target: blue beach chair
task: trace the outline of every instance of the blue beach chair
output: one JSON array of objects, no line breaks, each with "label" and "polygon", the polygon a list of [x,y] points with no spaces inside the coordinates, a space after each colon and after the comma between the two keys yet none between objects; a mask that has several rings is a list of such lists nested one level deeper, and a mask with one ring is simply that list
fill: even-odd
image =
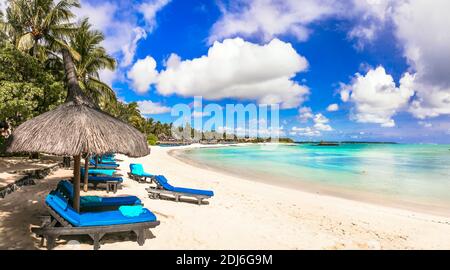
[{"label": "blue beach chair", "polygon": [[121,164],[111,163],[95,163],[95,160],[91,159],[90,158],[89,162],[91,166],[93,166],[98,169],[115,169],[119,167],[120,165]]},{"label": "blue beach chair", "polygon": [[52,192],[46,198],[45,202],[50,215],[42,226],[38,228],[32,228],[32,232],[41,237],[42,237],[42,245],[45,239],[47,243],[47,249],[52,249],[55,245],[55,241],[59,236],[74,235],[88,235],[94,240],[94,249],[100,249],[100,241],[103,236],[108,233],[127,232],[134,232],[137,236],[137,242],[141,247],[145,242],[145,230],[156,227],[160,223],[151,211],[141,206],[122,206],[117,210],[113,211],[91,212],[78,213],[72,208],[67,199],[62,196],[59,192]]},{"label": "blue beach chair", "polygon": [[[115,173],[118,171],[111,169],[103,169],[89,168],[88,170],[88,174],[91,175],[98,175],[115,176],[119,176]],[[80,169],[81,175],[84,175],[85,171],[85,169],[83,168]]]},{"label": "blue beach chair", "polygon": [[151,180],[148,182],[152,184],[152,180],[154,177],[155,176],[151,174],[144,171],[142,164],[130,164],[130,171],[128,174],[129,178],[137,181],[141,183],[147,183],[147,179]]},{"label": "blue beach chair", "polygon": [[[119,176],[100,176],[88,175],[88,184],[92,184],[95,190],[96,188],[97,190],[98,185],[103,184],[105,184],[107,188],[107,192],[112,191],[115,193],[117,192],[117,189],[121,188],[121,184],[123,183],[123,178]],[[81,178],[82,183],[84,180],[84,174],[82,174],[80,178]]]},{"label": "blue beach chair", "polygon": [[107,157],[103,156],[99,158],[99,163],[106,164],[119,164],[115,161],[117,160],[113,157]]},{"label": "blue beach chair", "polygon": [[[123,205],[142,205],[141,201],[138,197],[134,196],[123,196],[111,197],[89,196],[80,196],[80,206],[81,210],[88,209],[117,208]],[[58,183],[56,190],[60,192],[62,195],[68,199],[69,203],[73,203],[73,196],[74,192],[72,183],[66,180],[63,180]]]},{"label": "blue beach chair", "polygon": [[159,198],[163,195],[173,195],[178,203],[181,196],[188,197],[192,197],[197,199],[199,205],[201,205],[203,200],[210,198],[214,195],[213,191],[207,190],[191,189],[189,188],[175,187],[168,183],[168,180],[164,176],[158,175],[153,179],[157,185],[155,189],[151,187],[147,189],[150,197],[154,199]]}]

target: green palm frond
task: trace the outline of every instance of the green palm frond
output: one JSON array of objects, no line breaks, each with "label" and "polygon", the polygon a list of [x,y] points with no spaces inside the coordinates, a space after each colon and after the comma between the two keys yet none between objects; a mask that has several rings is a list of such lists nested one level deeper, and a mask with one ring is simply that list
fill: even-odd
[{"label": "green palm frond", "polygon": [[77,52],[78,51],[69,45],[63,40],[57,38],[51,37],[53,36],[48,36],[47,39],[51,45],[52,47],[57,48],[57,52],[58,51],[62,48],[63,48],[67,49],[74,59],[76,61],[78,61],[81,57],[81,55]]},{"label": "green palm frond", "polygon": [[109,85],[94,77],[90,77],[89,76],[87,85],[90,90],[94,92],[97,92],[100,96],[104,98],[108,101],[113,101],[117,99],[116,95],[114,91]]}]

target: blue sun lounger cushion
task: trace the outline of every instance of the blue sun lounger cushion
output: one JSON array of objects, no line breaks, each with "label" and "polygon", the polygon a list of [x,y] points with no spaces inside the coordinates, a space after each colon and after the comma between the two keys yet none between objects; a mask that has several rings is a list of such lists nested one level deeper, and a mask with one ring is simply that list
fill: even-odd
[{"label": "blue sun lounger cushion", "polygon": [[117,165],[119,164],[115,162],[117,161],[113,159],[103,159],[103,158],[99,160],[99,164],[110,164]]},{"label": "blue sun lounger cushion", "polygon": [[161,175],[159,175],[155,177],[155,180],[165,189],[170,191],[174,191],[172,190],[176,187],[174,187],[168,183],[167,179],[163,176]]},{"label": "blue sun lounger cushion", "polygon": [[[138,205],[142,204],[141,200],[135,196],[121,196],[111,197],[89,196],[80,196],[80,208],[95,207],[106,207],[128,205]],[[73,186],[68,180],[63,180],[58,183],[57,190],[59,191],[66,197],[71,201],[73,200]]]},{"label": "blue sun lounger cushion", "polygon": [[142,164],[130,164],[130,172],[135,175],[143,177],[153,177],[153,175],[148,173],[144,171]]},{"label": "blue sun lounger cushion", "polygon": [[[122,177],[106,176],[95,176],[89,175],[88,177],[88,181],[91,183],[105,183],[111,181],[111,182],[115,182],[122,183],[123,182],[123,178]],[[84,179],[84,177],[81,178]]]},{"label": "blue sun lounger cushion", "polygon": [[155,177],[155,178],[162,187],[167,190],[170,191],[182,193],[186,193],[198,195],[212,196],[214,195],[213,191],[207,190],[191,189],[189,188],[175,187],[169,184],[167,179],[163,176],[159,175]]},{"label": "blue sun lounger cushion", "polygon": [[95,161],[92,159],[90,159],[90,165],[104,168],[116,168],[120,166],[120,164],[113,163],[109,164],[111,163],[99,163],[96,165]]},{"label": "blue sun lounger cushion", "polygon": [[156,221],[156,216],[152,212],[145,208],[143,208],[141,214],[138,216],[131,217],[125,216],[118,210],[113,211],[93,212],[78,213],[70,206],[65,198],[55,193],[51,193],[46,198],[46,204],[67,221],[76,227],[103,226],[138,223],[145,222],[151,222]]},{"label": "blue sun lounger cushion", "polygon": [[[110,176],[115,175],[113,174],[117,172],[113,169],[101,169],[89,168],[88,170],[88,174],[92,175],[95,174],[101,174]],[[83,175],[85,174],[85,170],[86,169],[82,168],[79,170],[81,171],[81,175]]]},{"label": "blue sun lounger cushion", "polygon": [[178,187],[174,187],[174,188],[172,191],[183,193],[186,193],[198,195],[203,195],[211,197],[214,195],[213,191],[208,190],[204,190],[194,189]]}]

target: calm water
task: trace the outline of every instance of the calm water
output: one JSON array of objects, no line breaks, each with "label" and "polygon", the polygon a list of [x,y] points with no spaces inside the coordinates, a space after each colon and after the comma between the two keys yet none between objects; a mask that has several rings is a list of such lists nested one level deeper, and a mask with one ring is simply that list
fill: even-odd
[{"label": "calm water", "polygon": [[450,211],[450,145],[405,145],[375,144],[347,144],[335,147],[323,147],[312,145],[285,145],[277,147],[260,145],[194,149],[185,153],[189,159],[208,165],[221,168],[239,173],[263,175],[275,181],[289,181],[326,189],[347,195],[352,194],[356,196],[374,198],[379,201],[385,200],[400,203],[404,203],[447,211]]}]

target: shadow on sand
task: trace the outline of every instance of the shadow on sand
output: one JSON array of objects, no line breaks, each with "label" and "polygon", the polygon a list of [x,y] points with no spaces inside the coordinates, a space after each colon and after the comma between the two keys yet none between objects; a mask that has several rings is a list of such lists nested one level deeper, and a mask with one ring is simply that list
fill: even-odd
[{"label": "shadow on sand", "polygon": [[[45,249],[45,246],[41,248],[41,239],[32,233],[30,229],[41,225],[41,217],[48,215],[44,202],[46,196],[51,190],[55,188],[58,182],[71,176],[71,171],[66,171],[62,170],[55,173],[42,180],[37,180],[35,185],[25,186],[0,200],[0,250],[13,249],[29,250],[38,249]],[[66,237],[62,237],[56,241],[56,249],[63,247],[61,245],[68,245],[64,248],[76,249],[81,248],[75,244],[90,245],[83,248],[92,248],[93,241],[87,236],[70,236]],[[129,232],[104,235],[101,241],[103,244],[125,241],[136,241],[136,234]],[[148,230],[144,238],[149,239],[154,238],[154,235]]]}]

